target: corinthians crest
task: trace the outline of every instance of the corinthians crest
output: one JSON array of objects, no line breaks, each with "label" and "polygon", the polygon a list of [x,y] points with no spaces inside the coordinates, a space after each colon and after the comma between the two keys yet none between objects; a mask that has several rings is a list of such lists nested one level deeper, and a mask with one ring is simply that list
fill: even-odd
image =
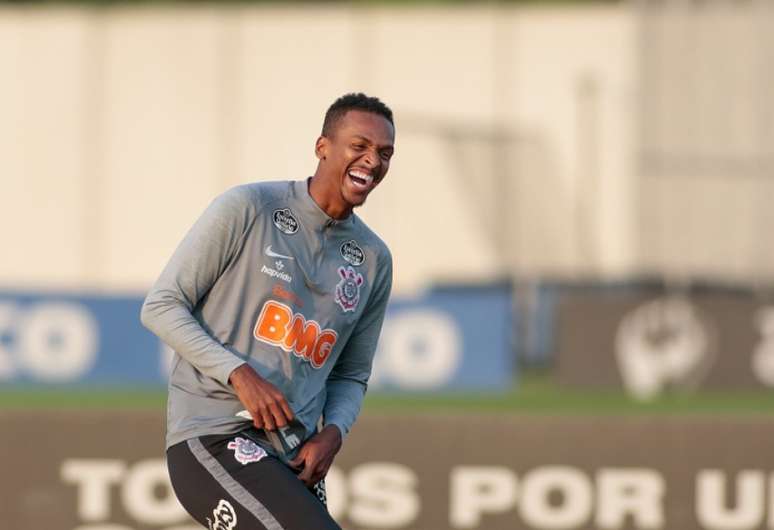
[{"label": "corinthians crest", "polygon": [[340,306],[344,312],[354,311],[359,303],[360,293],[360,287],[364,280],[362,274],[356,272],[352,266],[342,267],[337,268],[341,279],[336,287],[335,300]]},{"label": "corinthians crest", "polygon": [[253,462],[258,462],[268,454],[259,446],[251,440],[240,437],[235,437],[234,441],[230,442],[227,446],[227,448],[235,451],[235,459],[244,465]]}]

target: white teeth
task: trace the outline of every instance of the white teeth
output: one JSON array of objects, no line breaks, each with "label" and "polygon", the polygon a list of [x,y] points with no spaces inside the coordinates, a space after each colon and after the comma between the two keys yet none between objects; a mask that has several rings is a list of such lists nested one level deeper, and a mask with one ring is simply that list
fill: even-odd
[{"label": "white teeth", "polygon": [[373,175],[358,171],[354,170],[349,172],[349,175],[354,179],[358,179],[366,181],[362,184],[356,180],[352,180],[358,185],[364,187],[370,185],[373,179]]}]

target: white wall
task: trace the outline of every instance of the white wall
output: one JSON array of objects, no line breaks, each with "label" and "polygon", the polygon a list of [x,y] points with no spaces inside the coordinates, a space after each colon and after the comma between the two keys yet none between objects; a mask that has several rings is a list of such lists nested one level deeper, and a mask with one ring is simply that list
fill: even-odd
[{"label": "white wall", "polygon": [[[98,11],[75,8],[0,9],[0,229],[3,240],[0,285],[144,289],[151,283],[187,228],[215,194],[237,183],[268,179],[301,178],[314,172],[313,146],[326,107],[343,92],[362,90],[381,97],[395,110],[398,149],[389,177],[362,210],[363,217],[387,240],[395,256],[397,290],[410,290],[437,279],[478,280],[509,272],[536,274],[625,274],[636,266],[633,160],[635,36],[633,18],[623,7],[520,9],[485,7],[358,8],[328,7],[120,8]],[[506,134],[499,150],[488,140],[497,129]]]}]

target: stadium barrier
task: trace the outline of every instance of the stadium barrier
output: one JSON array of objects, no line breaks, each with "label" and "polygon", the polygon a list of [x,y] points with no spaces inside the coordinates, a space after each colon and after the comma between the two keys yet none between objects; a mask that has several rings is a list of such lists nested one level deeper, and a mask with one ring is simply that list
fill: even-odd
[{"label": "stadium barrier", "polygon": [[762,390],[774,387],[774,305],[766,294],[749,288],[718,285],[696,285],[675,291],[658,282],[623,282],[582,285],[545,285],[541,296],[552,308],[554,322],[544,325],[551,329],[547,335],[556,341],[557,376],[562,384],[569,387],[602,388],[622,388],[635,397],[648,399],[670,391],[747,389]]},{"label": "stadium barrier", "polygon": [[[44,385],[136,385],[165,387],[173,352],[141,326],[139,318],[143,298],[139,296],[116,296],[39,292],[0,292],[0,370],[0,383]],[[371,381],[371,388],[393,391],[480,390],[510,389],[516,370],[512,348],[512,310],[511,289],[505,285],[471,287],[440,287],[429,291],[419,298],[393,298],[389,304]]]},{"label": "stadium barrier", "polygon": [[[624,529],[713,530],[774,528],[774,469],[771,458],[774,423],[764,418],[676,417],[605,417],[429,416],[371,415],[360,419],[328,477],[329,508],[346,529],[404,529],[423,530],[468,529]],[[5,435],[0,441],[4,477],[0,484],[2,527],[57,530],[192,530],[196,528],[172,495],[163,458],[163,417],[160,411],[87,411],[53,412],[1,411],[0,416]]]}]

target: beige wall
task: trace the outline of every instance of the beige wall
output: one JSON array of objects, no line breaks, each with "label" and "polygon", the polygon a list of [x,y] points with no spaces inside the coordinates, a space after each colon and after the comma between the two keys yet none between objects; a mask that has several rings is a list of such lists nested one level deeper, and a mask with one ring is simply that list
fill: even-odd
[{"label": "beige wall", "polygon": [[[361,90],[380,96],[396,111],[397,154],[389,177],[361,212],[394,250],[397,290],[411,290],[436,279],[480,280],[504,273],[621,275],[636,269],[633,163],[635,28],[633,17],[623,6],[557,9],[455,8],[238,7],[228,8],[1,9],[0,14],[0,154],[3,254],[0,264],[0,285],[144,289],[151,283],[185,231],[215,194],[234,184],[257,180],[305,177],[314,171],[313,145],[326,107],[343,92]],[[498,129],[503,141],[491,142]]]},{"label": "beige wall", "polygon": [[774,249],[769,241],[774,214],[774,102],[772,97],[774,46],[774,1],[756,0],[741,3],[728,1],[706,3],[666,2],[660,8],[645,10],[642,20],[643,39],[639,59],[642,76],[642,163],[640,201],[644,203],[640,242],[642,262],[675,278],[694,276],[737,278],[754,283],[771,285],[774,280]]}]

